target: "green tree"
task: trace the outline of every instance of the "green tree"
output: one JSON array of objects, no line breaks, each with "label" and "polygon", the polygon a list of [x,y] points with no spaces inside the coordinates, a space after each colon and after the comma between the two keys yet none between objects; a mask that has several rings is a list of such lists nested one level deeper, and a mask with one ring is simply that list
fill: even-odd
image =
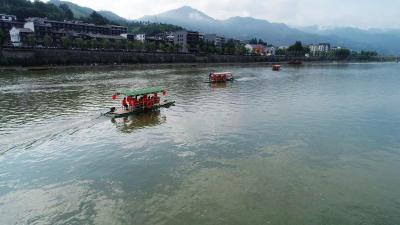
[{"label": "green tree", "polygon": [[53,38],[51,36],[47,35],[45,35],[44,39],[44,43],[46,47],[51,47],[53,44]]},{"label": "green tree", "polygon": [[122,39],[120,42],[120,48],[123,49],[128,49],[128,40],[126,39]]},{"label": "green tree", "polygon": [[80,48],[82,48],[80,49],[85,48],[85,41],[81,38],[76,38],[74,41],[74,47]]},{"label": "green tree", "polygon": [[32,47],[36,46],[36,36],[33,34],[29,34],[27,37],[27,41],[28,45]]},{"label": "green tree", "polygon": [[156,50],[156,44],[153,42],[147,42],[145,45],[146,52],[147,51],[152,52]]},{"label": "green tree", "polygon": [[333,51],[334,56],[337,57],[337,58],[342,60],[347,58],[349,57],[351,53],[350,50],[343,48],[339,49],[337,49]]},{"label": "green tree", "polygon": [[73,12],[71,10],[67,4],[61,4],[59,7],[63,13],[65,18],[69,20],[73,20],[74,18]]},{"label": "green tree", "polygon": [[5,41],[5,34],[1,28],[0,31],[0,49],[1,47]]},{"label": "green tree", "polygon": [[88,44],[89,47],[93,49],[98,48],[99,44],[97,40],[95,39],[91,39]]},{"label": "green tree", "polygon": [[85,19],[86,22],[92,23],[100,25],[112,24],[111,23],[109,20],[102,16],[98,13],[95,11],[93,11],[88,18]]},{"label": "green tree", "polygon": [[65,36],[61,38],[61,43],[63,47],[63,48],[68,49],[72,48],[71,47],[72,42],[70,38],[70,37]]},{"label": "green tree", "polygon": [[305,50],[302,44],[302,42],[298,41],[296,41],[294,45],[290,46],[288,49],[289,54],[295,56],[304,56],[305,52]]},{"label": "green tree", "polygon": [[109,49],[111,45],[110,41],[107,39],[103,39],[101,42],[100,46],[104,49]]}]

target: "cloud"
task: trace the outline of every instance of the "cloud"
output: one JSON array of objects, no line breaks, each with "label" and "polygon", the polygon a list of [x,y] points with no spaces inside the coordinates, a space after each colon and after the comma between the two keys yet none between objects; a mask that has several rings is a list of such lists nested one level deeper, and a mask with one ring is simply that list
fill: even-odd
[{"label": "cloud", "polygon": [[212,0],[162,0],[133,0],[69,0],[72,2],[99,10],[109,10],[129,19],[135,19],[147,15],[157,14],[165,11],[187,5],[200,10],[213,17],[219,19],[224,19],[234,16],[250,16],[275,22],[281,22],[293,25],[304,26],[317,24],[323,26],[353,26],[367,28],[374,27],[399,28],[400,24],[396,20],[400,11],[400,1],[396,0],[366,0],[362,1],[358,0],[295,0],[222,0],[218,1]]}]

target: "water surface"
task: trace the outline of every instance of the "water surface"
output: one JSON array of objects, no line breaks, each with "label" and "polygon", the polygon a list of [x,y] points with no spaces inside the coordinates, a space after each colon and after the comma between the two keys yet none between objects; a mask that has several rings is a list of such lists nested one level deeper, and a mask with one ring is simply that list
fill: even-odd
[{"label": "water surface", "polygon": [[[74,70],[39,72],[1,72],[0,84],[0,224],[213,224],[294,224],[298,225],[343,224],[400,224],[400,80],[398,64],[334,64],[298,67],[285,67],[279,72],[272,72],[270,67],[188,68],[145,70],[85,71]],[[112,92],[118,88],[151,86],[160,85],[169,88],[168,96],[177,101],[176,106],[151,113],[114,120],[99,115],[109,107],[119,103],[111,100]],[[210,85],[203,82],[211,69],[231,71],[240,78],[235,82],[224,85]]]}]

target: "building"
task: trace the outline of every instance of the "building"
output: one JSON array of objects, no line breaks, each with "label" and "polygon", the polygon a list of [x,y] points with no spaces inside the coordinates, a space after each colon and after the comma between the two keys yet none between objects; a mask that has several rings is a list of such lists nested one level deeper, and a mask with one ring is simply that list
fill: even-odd
[{"label": "building", "polygon": [[248,53],[256,55],[260,55],[262,56],[266,55],[266,46],[265,46],[261,44],[246,44],[245,47]]},{"label": "building", "polygon": [[180,30],[182,31],[178,31],[174,32],[174,44],[175,44],[180,46],[180,51],[183,52],[188,52],[187,41],[187,34],[188,32],[184,30]]},{"label": "building", "polygon": [[34,33],[31,29],[25,28],[18,28],[14,27],[9,31],[11,44],[16,47],[18,47],[22,46],[25,41],[26,41],[29,34],[34,34]]},{"label": "building", "polygon": [[178,31],[174,32],[174,44],[179,45],[180,47],[180,51],[186,53],[197,53],[199,50],[199,34],[198,32],[182,30],[180,31]]},{"label": "building", "polygon": [[268,45],[265,50],[266,51],[266,55],[269,56],[275,56],[276,54],[276,48],[274,46],[270,45]]},{"label": "building", "polygon": [[322,43],[315,45],[313,44],[309,46],[311,55],[323,55],[329,53],[331,49],[331,45],[328,43]]},{"label": "building", "polygon": [[0,20],[3,21],[9,22],[16,21],[17,21],[17,17],[14,15],[12,15],[0,14]]},{"label": "building", "polygon": [[134,40],[139,41],[143,43],[146,41],[146,34],[136,34]]},{"label": "building", "polygon": [[159,33],[154,36],[154,39],[160,42],[169,43],[174,43],[174,33],[172,32],[161,32],[163,33]]},{"label": "building", "polygon": [[125,27],[113,25],[97,25],[86,23],[79,21],[61,21],[49,20],[46,18],[38,18],[28,18],[24,26],[25,27],[34,28],[32,29],[42,37],[45,33],[63,30],[66,31],[71,31],[79,33],[87,33],[107,35],[112,35],[119,36],[127,33],[127,28]]},{"label": "building", "polygon": [[[14,27],[18,28],[22,28],[23,27],[23,23],[17,21],[17,17],[13,15],[0,14],[0,30],[3,31],[4,34],[8,36],[11,29]],[[10,39],[11,38],[7,37],[6,39]],[[0,43],[0,45],[2,44],[4,43]]]},{"label": "building", "polygon": [[191,53],[195,53],[199,52],[199,34],[198,32],[190,31],[187,34],[187,39],[188,51]]},{"label": "building", "polygon": [[204,42],[214,44],[215,47],[218,48],[222,49],[225,43],[225,38],[221,36],[219,36],[215,34],[205,34],[204,37]]}]

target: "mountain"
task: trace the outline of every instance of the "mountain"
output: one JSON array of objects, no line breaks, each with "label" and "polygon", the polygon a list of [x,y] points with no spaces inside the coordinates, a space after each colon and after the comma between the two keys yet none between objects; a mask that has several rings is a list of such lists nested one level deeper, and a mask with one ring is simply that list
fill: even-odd
[{"label": "mountain", "polygon": [[272,23],[266,20],[251,18],[253,17],[234,17],[223,20],[218,20],[213,18],[198,10],[192,8],[188,6],[185,6],[180,8],[168,11],[160,14],[149,16],[144,16],[138,20],[145,21],[163,23],[169,23],[184,27],[190,30],[194,30],[206,33],[215,33],[229,37],[243,40],[247,40],[253,38],[261,38],[270,43],[277,45],[288,45],[292,44],[296,41],[301,41],[306,44],[324,42],[328,42],[333,45],[345,47],[355,50],[375,50],[384,54],[400,54],[399,30],[395,30],[388,32],[372,30],[368,30],[341,28],[334,28],[322,31],[316,26],[301,28],[294,28],[282,23]]},{"label": "mountain", "polygon": [[367,30],[351,27],[322,28],[315,25],[314,29],[304,28],[311,33],[318,34],[318,35],[335,36],[339,38],[357,42],[362,45],[369,46],[372,48],[384,50],[386,54],[399,54],[400,44],[400,31],[398,30],[369,29]]},{"label": "mountain", "polygon": [[303,41],[305,43],[321,42],[326,40],[326,37],[322,37],[321,35],[304,32],[290,27],[281,23],[272,23],[265,20],[257,19],[250,17],[234,17],[224,20],[218,20],[213,18],[198,10],[192,8],[187,6],[186,6],[156,15],[150,16],[144,16],[138,20],[143,21],[169,23],[184,27],[188,29],[208,33],[215,33],[229,37],[245,40],[253,38],[261,38],[276,45],[287,45],[292,44],[297,40]]},{"label": "mountain", "polygon": [[[73,3],[67,1],[55,0],[50,0],[49,3],[59,6],[62,4],[64,4],[68,5],[71,10],[76,18],[80,18],[87,17],[95,10],[92,9],[87,7],[83,7]],[[126,19],[112,12],[108,11],[97,11],[98,13],[107,19],[111,21],[117,22],[124,21],[124,22],[127,21]]]}]

